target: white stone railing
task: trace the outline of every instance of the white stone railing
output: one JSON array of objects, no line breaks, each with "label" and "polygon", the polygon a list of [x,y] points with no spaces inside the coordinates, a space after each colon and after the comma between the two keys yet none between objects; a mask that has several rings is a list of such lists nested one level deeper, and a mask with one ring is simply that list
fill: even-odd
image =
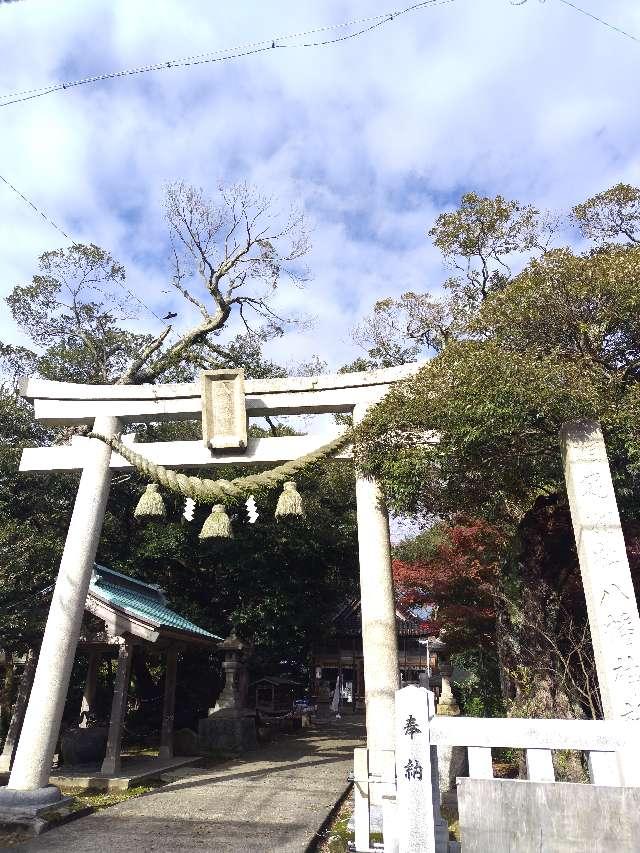
[{"label": "white stone railing", "polygon": [[527,777],[529,781],[554,782],[555,778],[551,750],[569,750],[584,751],[587,755],[590,780],[593,784],[615,786],[625,785],[640,786],[640,767],[633,773],[625,766],[624,774],[619,765],[616,753],[637,747],[640,742],[640,721],[528,719],[510,718],[435,717],[429,721],[430,744],[437,746],[459,746],[467,748],[470,778],[484,779],[493,778],[491,749],[500,747],[525,749],[526,755]]},{"label": "white stone railing", "polygon": [[[493,779],[492,748],[516,748],[525,750],[528,782],[555,782],[552,750],[573,750],[586,752],[590,780],[593,785],[640,787],[640,721],[449,717],[435,715],[433,694],[422,687],[409,686],[396,692],[395,721],[395,751],[355,750],[354,761],[355,848],[358,853],[374,849],[370,844],[370,814],[373,805],[383,816],[384,853],[446,853],[458,848],[448,837],[447,826],[440,813],[437,759],[438,748],[461,747],[467,750],[470,779]],[[638,756],[637,762],[628,758]]]},{"label": "white stone railing", "polygon": [[377,808],[382,817],[384,832],[385,850],[396,848],[395,837],[396,768],[395,763],[395,752],[391,750],[369,750],[365,748],[356,748],[354,752],[354,816],[355,848],[358,853],[370,850],[371,810]]}]

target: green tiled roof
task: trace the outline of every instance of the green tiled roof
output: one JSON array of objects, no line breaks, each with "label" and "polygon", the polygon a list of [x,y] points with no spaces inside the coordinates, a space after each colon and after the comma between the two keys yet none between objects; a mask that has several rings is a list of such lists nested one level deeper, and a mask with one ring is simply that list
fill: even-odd
[{"label": "green tiled roof", "polygon": [[89,592],[106,603],[137,617],[155,628],[166,628],[185,632],[217,640],[222,638],[198,626],[167,607],[164,594],[156,586],[147,584],[96,564],[90,585]]}]

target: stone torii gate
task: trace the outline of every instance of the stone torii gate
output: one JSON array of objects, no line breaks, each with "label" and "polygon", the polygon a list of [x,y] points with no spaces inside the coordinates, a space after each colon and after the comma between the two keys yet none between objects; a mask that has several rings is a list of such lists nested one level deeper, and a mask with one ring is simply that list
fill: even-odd
[{"label": "stone torii gate", "polygon": [[[301,457],[337,438],[338,430],[328,435],[246,439],[246,416],[352,413],[356,422],[385,395],[393,383],[413,375],[422,365],[340,375],[242,381],[241,372],[215,371],[204,375],[203,383],[150,386],[95,386],[27,379],[22,390],[23,396],[34,401],[36,419],[50,425],[93,425],[93,432],[114,437],[129,423],[203,419],[203,441],[137,443],[140,454],[157,464],[183,468],[246,463],[272,464]],[[109,491],[111,469],[129,469],[129,463],[100,439],[75,437],[69,446],[25,449],[20,471],[82,471],[28,706],[8,787],[0,789],[0,812],[36,810],[61,799],[58,789],[47,786],[92,570]],[[598,423],[583,421],[565,425],[561,438],[566,479],[605,719],[640,720],[640,621],[603,436]],[[395,612],[391,573],[388,517],[379,486],[356,471],[356,488],[368,742],[369,755],[389,756],[394,747],[394,693],[399,684]],[[617,754],[625,784],[639,784],[640,748],[636,742]],[[349,460],[347,451],[334,456]]]},{"label": "stone torii gate", "polygon": [[[36,419],[51,426],[92,425],[94,432],[109,437],[119,435],[129,423],[203,419],[203,441],[178,441],[136,444],[136,450],[156,464],[184,468],[244,463],[272,464],[299,458],[340,435],[336,428],[331,434],[251,439],[246,437],[246,417],[335,413],[351,413],[356,423],[387,393],[391,384],[414,374],[421,365],[417,364],[397,368],[349,374],[244,381],[241,371],[212,371],[204,375],[201,383],[129,386],[80,385],[29,378],[20,389],[23,396],[33,401]],[[129,470],[130,464],[101,440],[77,436],[66,446],[24,449],[20,471],[82,471],[29,701],[8,787],[0,790],[0,808],[35,809],[58,801],[61,793],[48,782],[69,683],[85,602],[109,493],[111,469]],[[379,485],[355,472],[362,609],[368,749],[393,750],[394,693],[399,686],[395,607],[392,584],[388,517]],[[334,458],[350,460],[350,453],[343,451]],[[124,437],[123,442],[131,443],[135,436]]]}]

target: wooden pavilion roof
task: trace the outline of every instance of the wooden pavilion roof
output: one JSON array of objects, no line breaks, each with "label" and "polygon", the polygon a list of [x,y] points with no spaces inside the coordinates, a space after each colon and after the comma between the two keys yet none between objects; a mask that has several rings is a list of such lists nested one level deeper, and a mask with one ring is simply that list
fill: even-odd
[{"label": "wooden pavilion roof", "polygon": [[159,587],[120,573],[99,564],[95,564],[86,601],[86,610],[103,620],[112,634],[117,635],[128,633],[153,643],[159,640],[180,640],[184,642],[211,644],[218,643],[222,638],[197,625],[168,607],[166,597]]}]

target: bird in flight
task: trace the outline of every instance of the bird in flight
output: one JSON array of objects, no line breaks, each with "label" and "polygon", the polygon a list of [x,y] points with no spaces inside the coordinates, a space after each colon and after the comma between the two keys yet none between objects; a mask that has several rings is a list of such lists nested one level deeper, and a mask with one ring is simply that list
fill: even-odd
[{"label": "bird in flight", "polygon": [[161,319],[165,320],[169,320],[174,318],[178,315],[177,314],[176,312],[172,312],[170,311]]}]

